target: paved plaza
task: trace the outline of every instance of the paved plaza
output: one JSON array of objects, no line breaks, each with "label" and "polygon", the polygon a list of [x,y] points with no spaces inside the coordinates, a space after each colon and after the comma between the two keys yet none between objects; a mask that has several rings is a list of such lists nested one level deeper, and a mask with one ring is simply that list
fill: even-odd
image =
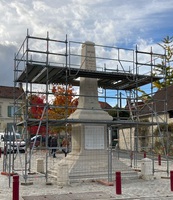
[{"label": "paved plaza", "polygon": [[[173,192],[170,191],[170,181],[167,179],[155,179],[151,181],[146,181],[141,179],[137,180],[124,182],[122,185],[122,195],[116,195],[115,186],[108,186],[102,185],[96,182],[88,182],[78,183],[63,187],[60,187],[55,184],[51,185],[46,185],[44,180],[36,179],[38,180],[34,180],[34,184],[26,186],[22,185],[19,186],[20,194],[20,200],[41,200],[45,199],[52,200],[81,200],[96,199],[100,200],[107,199],[145,199],[150,200],[173,199]],[[5,175],[0,175],[0,200],[12,200],[12,187],[13,186],[9,187],[9,182],[8,177],[4,176]]]},{"label": "paved plaza", "polygon": [[[41,200],[45,199],[50,200],[85,200],[94,199],[99,200],[116,199],[120,199],[149,200],[157,200],[173,199],[173,193],[170,188],[170,182],[169,175],[165,172],[162,171],[166,169],[166,162],[162,162],[162,166],[157,166],[158,171],[152,180],[144,180],[140,178],[122,180],[122,195],[116,195],[115,183],[113,186],[107,186],[91,180],[73,183],[67,186],[58,186],[56,182],[52,180],[52,184],[48,185],[46,184],[45,177],[39,177],[37,173],[32,179],[33,185],[26,185],[20,184],[24,181],[21,175],[20,177],[19,192],[20,200]],[[12,200],[13,184],[13,178],[0,174],[0,200]],[[61,155],[57,155],[56,159],[50,158],[53,164],[58,160]],[[0,170],[2,173],[2,166],[3,154],[0,159]],[[170,161],[170,171],[172,167],[172,161]],[[128,161],[124,158],[123,162],[125,163]]]}]

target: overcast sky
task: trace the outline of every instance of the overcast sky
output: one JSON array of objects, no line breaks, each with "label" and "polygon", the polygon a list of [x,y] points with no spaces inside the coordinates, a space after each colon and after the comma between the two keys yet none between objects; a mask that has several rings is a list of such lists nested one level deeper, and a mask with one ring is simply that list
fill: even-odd
[{"label": "overcast sky", "polygon": [[50,37],[60,40],[64,40],[67,33],[68,40],[71,40],[83,42],[88,40],[98,44],[132,48],[138,45],[145,49],[152,46],[157,50],[157,43],[161,41],[164,37],[173,35],[173,0],[63,0],[0,0],[0,85],[13,86],[13,79],[14,55],[21,45],[27,34],[27,29],[29,29],[29,34],[35,36],[46,37],[47,32],[49,32]]}]

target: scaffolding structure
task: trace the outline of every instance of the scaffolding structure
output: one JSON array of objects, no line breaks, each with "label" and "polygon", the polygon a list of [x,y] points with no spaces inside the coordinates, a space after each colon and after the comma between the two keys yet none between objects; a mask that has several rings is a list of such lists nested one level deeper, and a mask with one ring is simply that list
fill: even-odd
[{"label": "scaffolding structure", "polygon": [[[153,99],[149,102],[142,99],[138,88],[147,86],[148,95],[152,97],[155,93],[153,86],[153,82],[162,79],[166,79],[165,74],[153,75],[159,63],[165,59],[165,55],[152,52],[146,52],[140,51],[136,46],[136,50],[99,45],[95,44],[97,69],[96,71],[82,69],[80,61],[81,57],[80,50],[82,42],[68,41],[66,36],[65,40],[49,39],[49,32],[45,38],[31,36],[27,33],[26,37],[15,57],[14,72],[14,88],[18,85],[22,84],[24,89],[23,98],[23,105],[19,106],[23,113],[22,117],[15,114],[14,121],[17,127],[22,127],[22,133],[27,145],[25,154],[24,163],[22,167],[23,176],[26,183],[29,177],[28,175],[32,170],[32,154],[35,152],[34,147],[30,148],[30,138],[29,127],[38,126],[37,134],[39,134],[39,130],[41,126],[46,126],[46,145],[41,150],[45,157],[46,162],[45,164],[46,172],[39,177],[45,177],[48,182],[48,171],[50,162],[49,157],[48,137],[49,133],[49,127],[56,126],[66,126],[69,124],[105,124],[108,126],[108,136],[112,137],[113,130],[118,131],[115,139],[119,140],[119,148],[117,148],[115,154],[120,152],[121,148],[120,144],[125,143],[123,148],[127,153],[131,167],[138,167],[138,161],[141,150],[148,151],[149,147],[139,145],[140,138],[139,131],[140,127],[150,127],[150,133],[148,136],[152,150],[154,145],[154,139],[153,132],[155,127],[161,124],[167,126],[167,97],[163,101],[165,109],[161,118],[154,109],[154,101],[162,101]],[[88,120],[74,119],[69,119],[67,112],[65,118],[57,120],[49,118],[49,109],[55,106],[49,104],[49,99],[53,94],[51,89],[53,85],[65,85],[66,89],[69,84],[75,87],[80,87],[80,77],[92,78],[97,80],[99,91],[99,101],[106,102],[115,105],[110,109],[104,109],[107,111],[117,112],[113,121]],[[36,105],[31,105],[29,99],[31,95],[37,95],[44,94],[46,98],[43,106],[43,112],[39,118],[35,118],[29,115],[29,110]],[[109,156],[112,157],[112,142],[108,143]],[[153,160],[153,173],[155,172],[154,163],[155,160],[153,151],[151,151],[151,157]],[[122,116],[120,113],[129,111],[129,116]],[[141,120],[146,114],[150,119],[149,121]],[[14,106],[19,105],[17,97],[14,100]],[[167,152],[165,150],[165,157],[168,162]],[[167,172],[170,170],[168,164]],[[16,171],[14,165],[12,170]],[[67,105],[64,109],[69,109]],[[35,88],[38,83],[39,87]],[[148,109],[141,110],[145,107]],[[128,130],[127,134],[124,129]],[[112,161],[111,157],[108,162]],[[112,169],[109,163],[110,168],[108,171]],[[109,130],[112,130],[110,135]],[[44,87],[44,89],[37,89]],[[76,97],[80,97],[80,94]],[[142,107],[140,103],[142,101]]]}]

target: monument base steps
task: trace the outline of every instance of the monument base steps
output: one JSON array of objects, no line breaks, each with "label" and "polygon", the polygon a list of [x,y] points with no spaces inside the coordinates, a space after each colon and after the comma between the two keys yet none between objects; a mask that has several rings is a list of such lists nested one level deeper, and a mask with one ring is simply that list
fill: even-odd
[{"label": "monument base steps", "polygon": [[[83,153],[76,156],[77,155],[72,155],[68,154],[65,158],[60,161],[57,160],[57,163],[54,168],[48,171],[48,176],[52,178],[56,181],[59,179],[59,180],[63,179],[67,180],[65,182],[70,182],[68,183],[77,182],[91,180],[108,180],[108,152],[106,151],[98,151],[94,150],[95,154],[97,152],[97,154],[91,155],[87,152],[83,152]],[[115,172],[120,171],[121,171],[122,182],[123,180],[132,179],[138,179],[138,173],[134,170],[115,157],[113,157],[112,160],[112,180],[115,181]],[[64,172],[63,168],[63,164],[68,166],[68,172]],[[84,155],[86,154],[87,156]]]}]

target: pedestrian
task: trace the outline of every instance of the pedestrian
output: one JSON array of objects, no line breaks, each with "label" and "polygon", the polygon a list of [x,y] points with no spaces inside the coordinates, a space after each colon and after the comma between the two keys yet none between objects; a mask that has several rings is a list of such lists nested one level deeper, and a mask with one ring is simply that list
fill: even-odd
[{"label": "pedestrian", "polygon": [[49,135],[48,140],[48,147],[52,146],[51,145],[51,141],[52,137],[53,136]]},{"label": "pedestrian", "polygon": [[51,148],[50,150],[52,137],[53,136],[49,135],[48,140],[49,153],[49,157],[51,154]]},{"label": "pedestrian", "polygon": [[68,151],[69,153],[69,142],[67,138],[63,138],[62,145],[62,151],[65,155],[66,158]]},{"label": "pedestrian", "polygon": [[56,154],[57,142],[57,137],[55,135],[51,137],[50,145],[52,149],[51,154],[52,152],[53,158],[56,158]]}]

